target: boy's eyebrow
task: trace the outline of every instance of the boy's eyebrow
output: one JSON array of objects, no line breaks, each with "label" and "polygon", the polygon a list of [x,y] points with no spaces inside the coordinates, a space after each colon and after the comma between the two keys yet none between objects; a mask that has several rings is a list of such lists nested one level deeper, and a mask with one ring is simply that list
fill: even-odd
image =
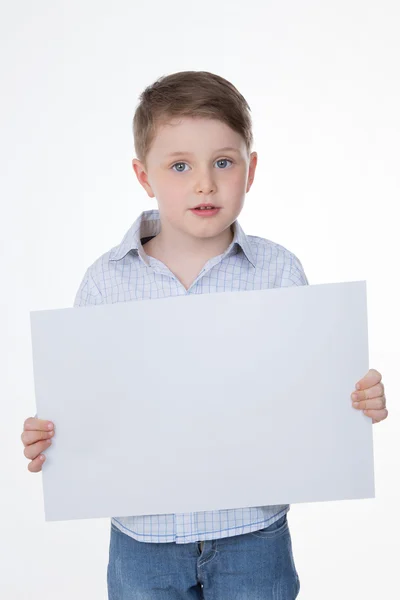
[{"label": "boy's eyebrow", "polygon": [[[186,155],[193,155],[193,153],[186,151],[178,151],[167,154],[168,157]],[[240,150],[234,147],[227,146],[214,151],[216,152],[229,151],[233,151],[239,153],[240,153]]]}]

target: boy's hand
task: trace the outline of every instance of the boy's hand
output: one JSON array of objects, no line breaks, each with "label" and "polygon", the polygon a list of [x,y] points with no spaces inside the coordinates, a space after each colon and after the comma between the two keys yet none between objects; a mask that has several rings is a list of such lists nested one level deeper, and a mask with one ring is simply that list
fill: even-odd
[{"label": "boy's hand", "polygon": [[47,449],[51,444],[51,439],[54,435],[54,424],[48,421],[35,418],[28,418],[24,424],[24,429],[21,438],[25,448],[24,451],[24,456],[32,461],[28,465],[28,470],[32,472],[39,472],[42,470],[42,466],[45,460],[45,456],[41,453]]},{"label": "boy's hand", "polygon": [[380,373],[374,369],[370,369],[368,373],[356,384],[357,392],[352,393],[351,397],[353,401],[353,408],[362,409],[364,414],[372,418],[372,423],[374,424],[387,418],[388,414],[388,410],[386,408],[386,398],[384,392],[384,387],[381,381],[382,377]]}]

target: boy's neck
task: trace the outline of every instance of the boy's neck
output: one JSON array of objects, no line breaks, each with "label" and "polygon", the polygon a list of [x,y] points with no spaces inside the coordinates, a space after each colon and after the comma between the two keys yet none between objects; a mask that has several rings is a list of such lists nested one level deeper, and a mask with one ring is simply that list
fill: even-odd
[{"label": "boy's neck", "polygon": [[234,236],[232,226],[223,231],[217,238],[195,238],[183,235],[178,235],[173,231],[169,231],[163,228],[159,234],[145,245],[144,249],[147,254],[164,262],[176,264],[183,264],[187,265],[191,263],[195,265],[200,263],[204,264],[209,260],[214,257],[224,253],[231,243]]}]

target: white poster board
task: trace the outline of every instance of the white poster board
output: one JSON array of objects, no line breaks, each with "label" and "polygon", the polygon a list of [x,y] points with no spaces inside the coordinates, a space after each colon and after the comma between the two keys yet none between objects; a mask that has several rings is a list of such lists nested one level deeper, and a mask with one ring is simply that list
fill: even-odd
[{"label": "white poster board", "polygon": [[34,374],[38,417],[54,421],[56,433],[43,468],[45,520],[53,520],[202,511],[266,505],[374,497],[372,420],[353,408],[350,397],[356,382],[368,372],[368,347],[366,281],[237,292],[216,293],[86,307],[31,312]]}]

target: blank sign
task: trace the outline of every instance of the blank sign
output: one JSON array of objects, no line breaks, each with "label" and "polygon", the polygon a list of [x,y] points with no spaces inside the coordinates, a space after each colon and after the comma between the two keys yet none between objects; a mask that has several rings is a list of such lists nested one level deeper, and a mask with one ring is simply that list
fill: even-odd
[{"label": "blank sign", "polygon": [[46,520],[53,520],[217,510],[233,508],[374,497],[372,426],[370,419],[352,407],[350,397],[356,382],[368,372],[368,342],[366,281],[248,291],[216,293],[56,310],[31,312],[34,376],[38,417],[55,422],[55,436],[42,471]]}]

